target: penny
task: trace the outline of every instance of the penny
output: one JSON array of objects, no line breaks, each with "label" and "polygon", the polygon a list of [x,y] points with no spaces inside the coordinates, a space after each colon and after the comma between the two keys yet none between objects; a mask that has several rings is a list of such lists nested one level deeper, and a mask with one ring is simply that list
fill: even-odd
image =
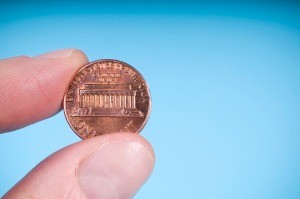
[{"label": "penny", "polygon": [[84,66],[77,72],[69,85],[64,97],[63,103],[65,116],[72,130],[80,137],[84,139],[106,134],[121,132],[126,132],[139,133],[145,125],[149,117],[151,106],[150,92],[146,82],[140,73],[133,67],[128,64],[121,61],[109,59],[105,59],[92,62]]}]

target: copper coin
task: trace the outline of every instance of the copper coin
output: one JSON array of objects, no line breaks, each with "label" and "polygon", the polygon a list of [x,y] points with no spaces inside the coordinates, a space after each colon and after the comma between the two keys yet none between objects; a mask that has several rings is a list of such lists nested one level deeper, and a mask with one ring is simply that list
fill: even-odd
[{"label": "copper coin", "polygon": [[105,59],[92,62],[84,66],[78,71],[69,85],[64,97],[63,105],[66,118],[70,126],[77,135],[83,139],[89,138],[100,135],[119,132],[128,132],[139,133],[145,125],[149,117],[151,106],[150,92],[147,84],[141,74],[134,68],[128,64],[121,61],[109,59]]}]

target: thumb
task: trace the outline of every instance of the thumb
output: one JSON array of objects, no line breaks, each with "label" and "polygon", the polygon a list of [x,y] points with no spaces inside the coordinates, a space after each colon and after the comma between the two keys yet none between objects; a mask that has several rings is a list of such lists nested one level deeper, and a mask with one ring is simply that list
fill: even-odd
[{"label": "thumb", "polygon": [[77,198],[100,199],[125,199],[133,197],[138,190],[147,180],[152,171],[154,164],[154,154],[151,145],[143,138],[137,134],[129,133],[120,133],[101,136],[79,142],[62,149],[47,158],[43,161],[30,172],[3,197],[4,199],[27,198]]}]

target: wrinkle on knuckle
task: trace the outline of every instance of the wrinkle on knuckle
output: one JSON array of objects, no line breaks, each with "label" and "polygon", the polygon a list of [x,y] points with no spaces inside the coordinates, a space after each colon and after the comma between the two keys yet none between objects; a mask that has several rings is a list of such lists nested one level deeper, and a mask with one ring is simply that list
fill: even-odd
[{"label": "wrinkle on knuckle", "polygon": [[75,180],[74,182],[67,192],[66,193],[63,198],[64,199],[87,199],[87,198],[79,186],[79,185]]}]

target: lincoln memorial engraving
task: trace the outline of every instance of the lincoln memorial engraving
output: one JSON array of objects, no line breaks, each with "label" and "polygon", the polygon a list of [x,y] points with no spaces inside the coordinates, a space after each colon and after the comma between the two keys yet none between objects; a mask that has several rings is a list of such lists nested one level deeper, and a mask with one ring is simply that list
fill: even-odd
[{"label": "lincoln memorial engraving", "polygon": [[73,112],[72,116],[102,116],[125,117],[142,117],[145,115],[136,108],[136,90],[132,90],[131,85],[123,84],[85,84],[83,89],[79,89],[79,107]]}]

